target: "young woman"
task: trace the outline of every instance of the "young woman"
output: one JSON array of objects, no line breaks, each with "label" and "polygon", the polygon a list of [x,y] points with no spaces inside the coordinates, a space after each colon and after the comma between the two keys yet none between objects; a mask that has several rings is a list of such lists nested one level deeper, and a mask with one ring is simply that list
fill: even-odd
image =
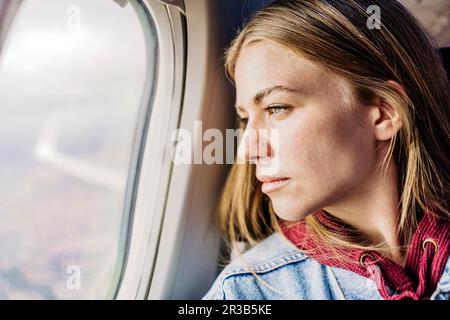
[{"label": "young woman", "polygon": [[[247,163],[234,165],[226,184],[219,208],[219,223],[231,247],[238,243],[248,243],[252,248],[228,264],[203,299],[448,299],[450,295],[450,224],[449,220],[450,160],[450,106],[449,85],[442,63],[425,31],[400,3],[394,0],[285,0],[275,2],[253,16],[226,52],[226,69],[236,88],[236,110],[245,129],[237,155]],[[370,24],[369,6],[377,5],[382,18],[379,28]],[[276,135],[260,134],[264,131],[277,131]]]}]

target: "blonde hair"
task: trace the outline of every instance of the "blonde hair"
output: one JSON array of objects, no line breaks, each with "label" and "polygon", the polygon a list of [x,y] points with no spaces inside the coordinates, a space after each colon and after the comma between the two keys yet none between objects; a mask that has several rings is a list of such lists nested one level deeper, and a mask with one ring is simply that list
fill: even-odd
[{"label": "blonde hair", "polygon": [[[433,207],[436,214],[447,219],[450,215],[448,203],[450,186],[449,168],[450,132],[449,110],[450,102],[448,81],[440,58],[433,48],[433,42],[421,26],[401,4],[394,0],[296,0],[280,0],[273,3],[254,15],[234,40],[225,55],[225,65],[228,77],[233,81],[236,62],[243,47],[258,41],[273,41],[326,69],[349,80],[359,101],[363,104],[379,97],[384,98],[399,116],[402,126],[397,135],[392,138],[381,168],[394,156],[399,169],[400,194],[398,230],[402,243],[408,244],[418,224],[418,211]],[[218,223],[229,244],[242,240],[253,246],[274,232],[280,231],[280,224],[267,196],[261,192],[260,183],[256,178],[254,164],[233,164],[217,210]],[[322,225],[312,214],[304,219],[314,234],[332,247],[343,246],[371,250],[378,248],[379,244],[369,243],[359,232],[348,227],[348,232],[340,234]],[[368,15],[365,10],[371,5],[378,5],[382,14],[382,28],[370,30],[366,25]],[[387,84],[390,79],[402,84],[407,96]]]}]

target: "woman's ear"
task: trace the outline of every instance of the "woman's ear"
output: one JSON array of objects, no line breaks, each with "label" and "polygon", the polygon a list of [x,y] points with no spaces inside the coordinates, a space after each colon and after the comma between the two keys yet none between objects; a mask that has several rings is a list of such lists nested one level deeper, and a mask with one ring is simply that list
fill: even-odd
[{"label": "woman's ear", "polygon": [[[381,97],[376,100],[376,103],[372,107],[370,114],[371,118],[371,122],[374,130],[374,134],[377,140],[381,141],[385,141],[390,139],[395,135],[401,127],[401,121],[399,115],[397,111],[392,105],[389,101],[382,97]],[[390,87],[396,91],[404,98],[406,98],[406,92],[401,84],[395,81],[389,81],[387,83]]]}]

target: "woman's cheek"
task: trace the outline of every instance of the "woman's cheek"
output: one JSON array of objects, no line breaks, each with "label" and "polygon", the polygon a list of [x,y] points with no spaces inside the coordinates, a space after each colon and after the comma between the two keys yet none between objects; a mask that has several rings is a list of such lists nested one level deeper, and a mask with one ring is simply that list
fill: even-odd
[{"label": "woman's cheek", "polygon": [[314,136],[311,132],[302,126],[298,126],[296,130],[292,130],[289,135],[280,134],[280,153],[279,151],[281,166],[281,172],[291,173],[294,174],[303,172],[303,174],[313,169],[313,165],[315,161],[317,149],[316,149]]}]

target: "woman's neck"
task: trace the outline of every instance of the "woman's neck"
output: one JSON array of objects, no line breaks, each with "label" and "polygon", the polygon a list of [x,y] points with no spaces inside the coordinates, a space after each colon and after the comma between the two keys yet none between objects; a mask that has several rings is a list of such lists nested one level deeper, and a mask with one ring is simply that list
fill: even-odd
[{"label": "woman's neck", "polygon": [[389,258],[398,264],[404,266],[405,260],[405,254],[401,248],[402,244],[399,235],[398,230],[399,206],[398,171],[395,161],[391,160],[388,164],[387,169],[381,170],[376,170],[373,175],[355,190],[338,203],[323,209],[331,214],[347,223],[359,231],[372,243],[380,245],[380,253]]}]

